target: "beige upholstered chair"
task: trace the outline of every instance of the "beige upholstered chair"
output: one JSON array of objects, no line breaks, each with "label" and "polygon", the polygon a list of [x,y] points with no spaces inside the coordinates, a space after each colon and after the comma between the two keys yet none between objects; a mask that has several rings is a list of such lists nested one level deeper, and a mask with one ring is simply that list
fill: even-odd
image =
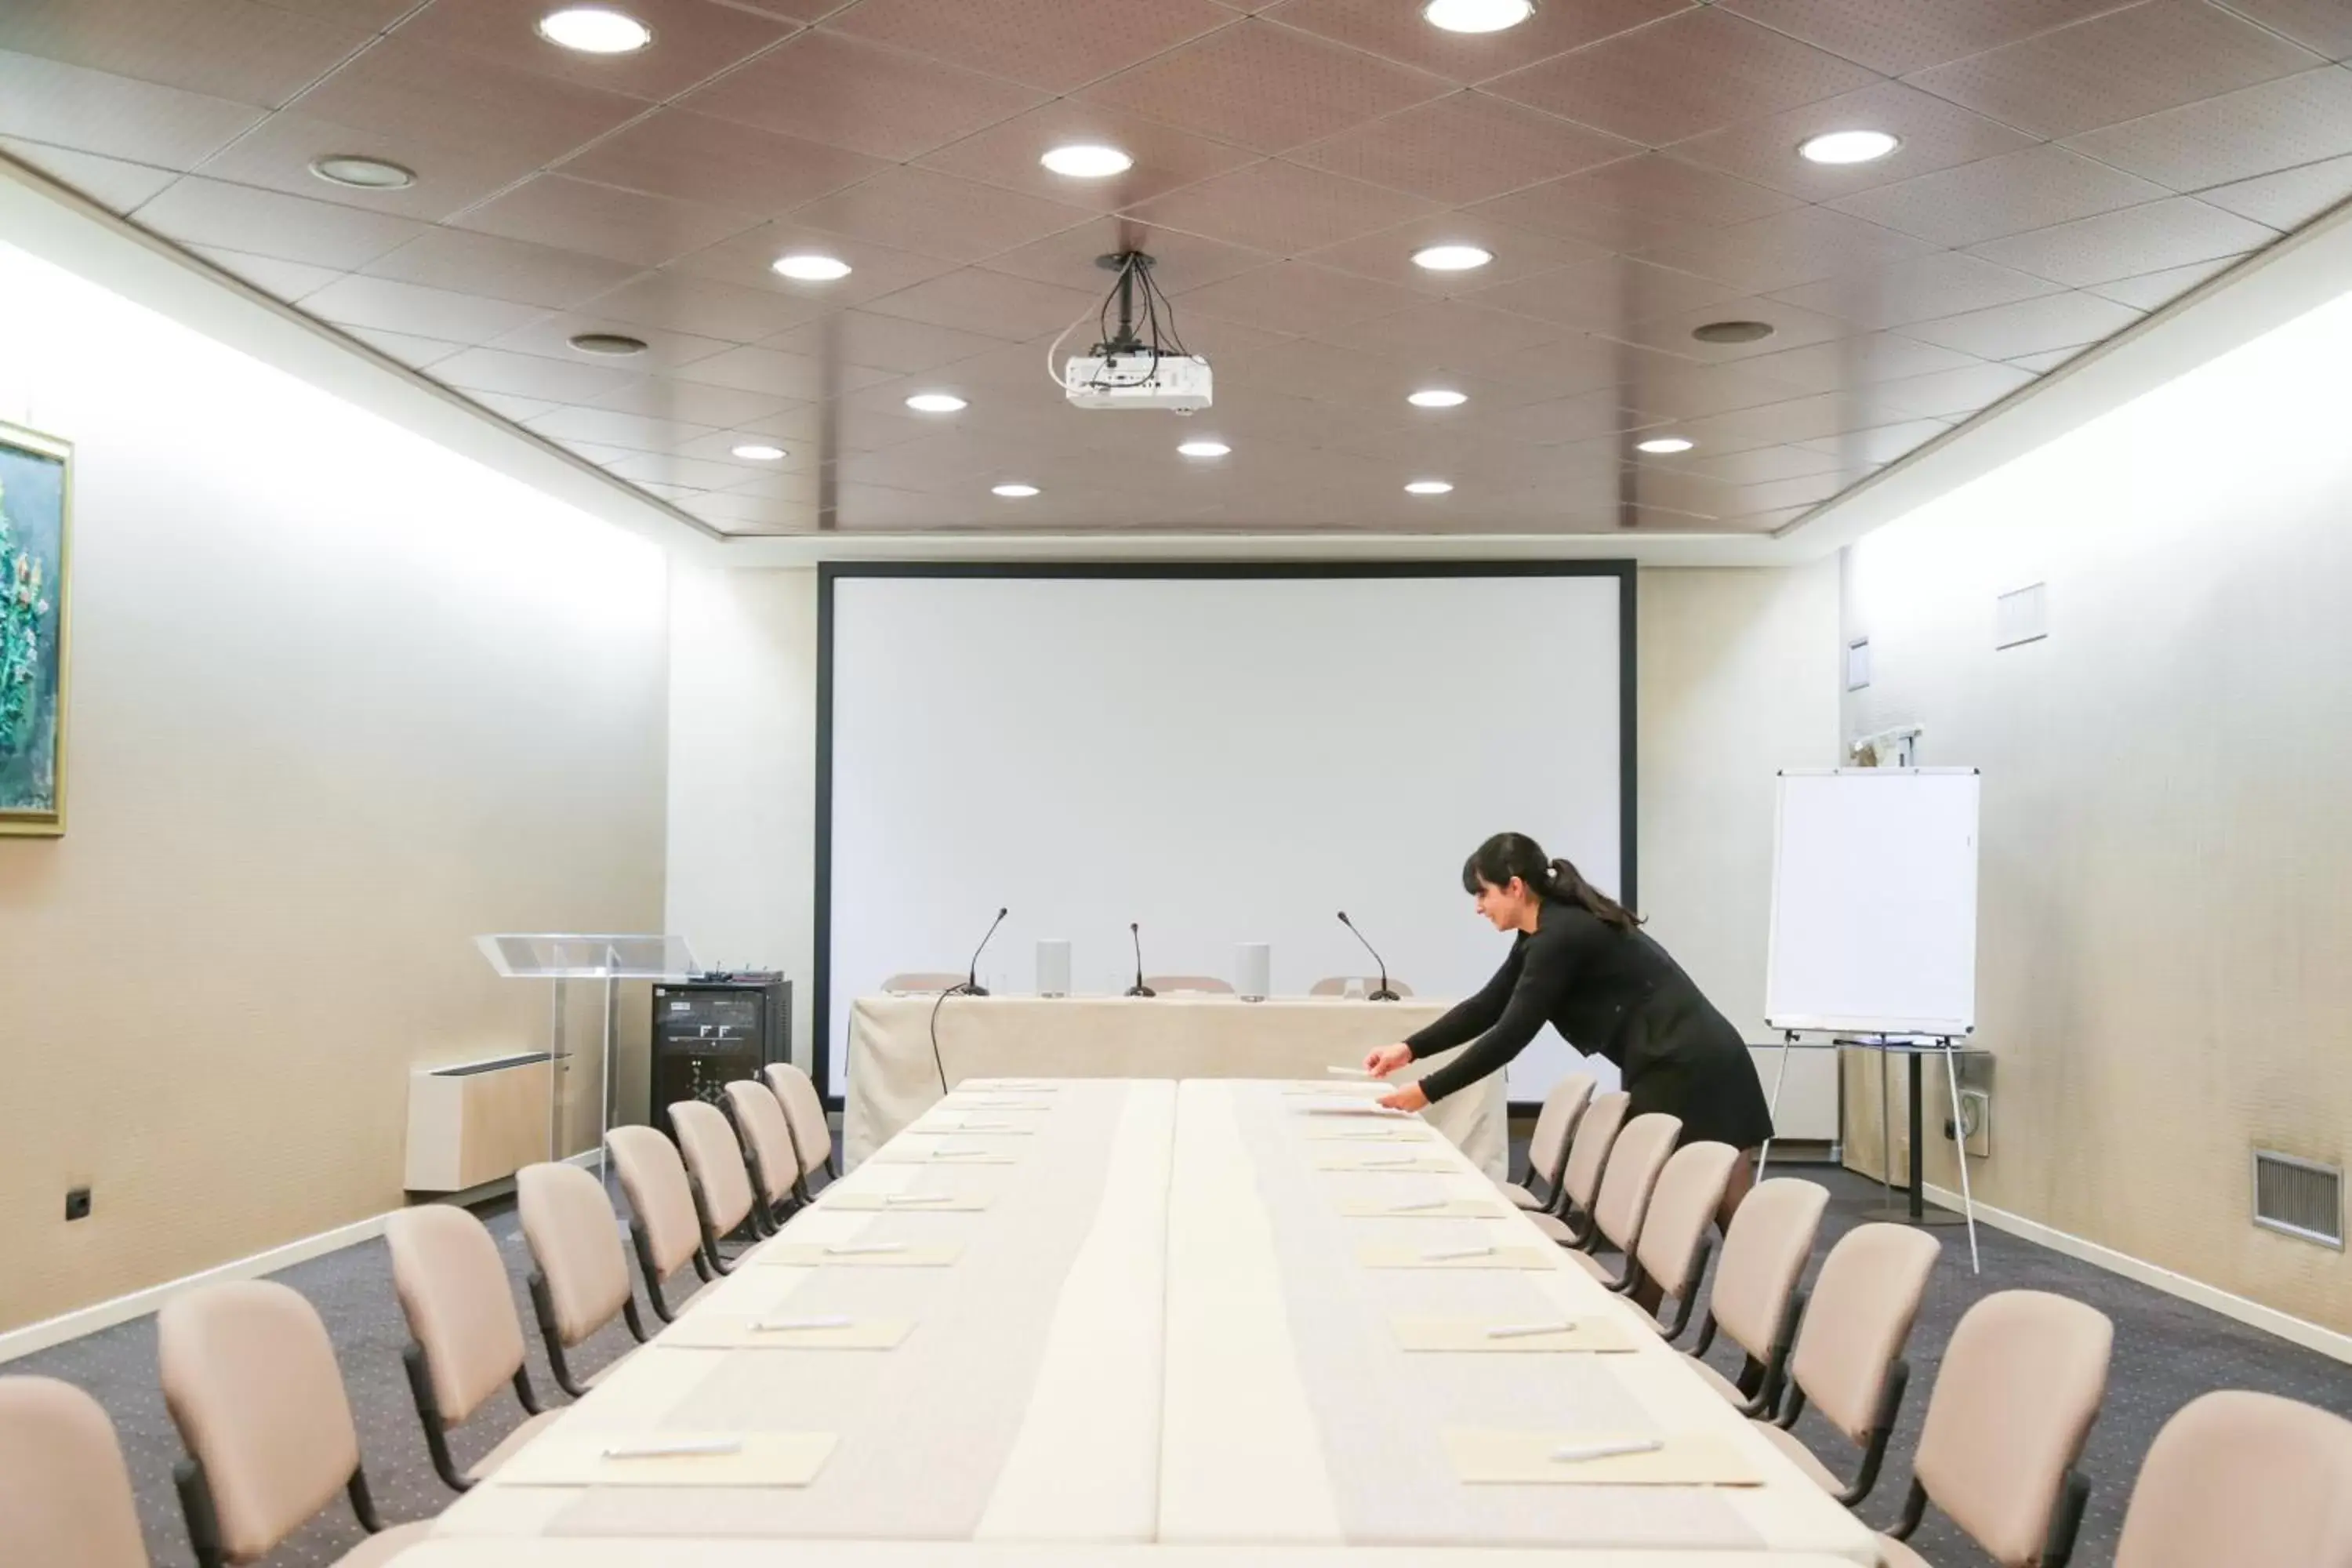
[{"label": "beige upholstered chair", "polygon": [[761,1074],[783,1108],[798,1153],[802,1176],[801,1194],[804,1202],[812,1194],[811,1179],[822,1171],[836,1177],[841,1172],[834,1155],[832,1136],[822,1100],[807,1072],[789,1062],[772,1064],[763,1068]]},{"label": "beige upholstered chair", "polygon": [[2090,1487],[2074,1467],[2103,1399],[2112,1342],[2112,1324],[2103,1313],[2066,1297],[2013,1289],[1982,1298],[1961,1318],[1944,1353],[1914,1460],[1915,1480],[1896,1528],[1878,1540],[1884,1568],[1925,1568],[1926,1561],[1904,1544],[1932,1500],[2001,1568],[2062,1568],[2069,1560]]},{"label": "beige upholstered chair", "polygon": [[[1941,1245],[1927,1232],[1895,1224],[1867,1224],[1851,1230],[1832,1247],[1816,1278],[1789,1357],[1787,1397],[1764,1434],[1825,1490],[1851,1508],[1866,1498],[1875,1485],[1901,1407],[1910,1371],[1903,1354]],[[1841,1434],[1864,1450],[1859,1469],[1851,1483],[1835,1477],[1792,1433],[1809,1400]],[[1722,1379],[1716,1379],[1726,1397],[1751,1414],[1770,1406],[1769,1386],[1750,1401]],[[1752,1354],[1765,1338],[1751,1328],[1738,1341]]]},{"label": "beige upholstered chair", "polygon": [[1624,1273],[1614,1277],[1588,1252],[1577,1249],[1570,1254],[1588,1273],[1619,1293],[1631,1289],[1637,1273],[1636,1251],[1655,1185],[1680,1137],[1681,1119],[1654,1112],[1628,1120],[1613,1144],[1592,1210],[1593,1230],[1587,1242],[1593,1246],[1605,1239],[1624,1256]]},{"label": "beige upholstered chair", "polygon": [[1160,995],[1186,993],[1215,994],[1234,994],[1235,987],[1223,977],[1203,975],[1161,974],[1145,976],[1144,984]]},{"label": "beige upholstered chair", "polygon": [[1752,1396],[1696,1359],[1693,1367],[1744,1414],[1754,1415],[1770,1409],[1779,1394],[1802,1302],[1797,1287],[1813,1244],[1829,1194],[1815,1183],[1786,1177],[1769,1179],[1752,1188],[1733,1218],[1716,1272],[1694,1357],[1704,1357],[1720,1331],[1743,1351],[1759,1373]]},{"label": "beige upholstered chair", "polygon": [[630,1231],[640,1275],[656,1314],[665,1322],[673,1321],[692,1298],[692,1293],[674,1308],[668,1300],[667,1283],[690,1263],[703,1282],[714,1277],[702,1254],[699,1225],[686,1169],[676,1145],[656,1129],[640,1124],[613,1127],[605,1141],[632,1214]]},{"label": "beige upholstered chair", "polygon": [[942,993],[965,984],[968,975],[962,973],[916,972],[895,974],[883,981],[881,988],[884,993],[894,994],[912,994]]},{"label": "beige upholstered chair", "polygon": [[[480,1219],[456,1205],[434,1204],[395,1212],[386,1221],[394,1285],[412,1336],[403,1359],[436,1473],[453,1489],[463,1491],[489,1473],[554,1416],[542,1411],[526,1369],[523,1331],[497,1243]],[[502,1384],[510,1385],[528,1417],[478,1462],[461,1475],[450,1454],[446,1432],[473,1417]]]},{"label": "beige upholstered chair", "polygon": [[150,1568],[124,1457],[112,1424],[95,1400],[74,1385],[46,1377],[0,1376],[0,1543],[5,1543],[10,1562],[48,1568]]},{"label": "beige upholstered chair", "polygon": [[2144,1460],[2124,1521],[2113,1568],[2208,1568],[2226,1563],[2299,1568],[2352,1568],[2352,1424],[2328,1412],[2274,1396],[2248,1391],[2220,1391],[2195,1399],[2168,1421]]},{"label": "beige upholstered chair", "polygon": [[[1358,984],[1366,996],[1381,987],[1378,976],[1331,976],[1319,979],[1310,986],[1309,995],[1321,997],[1344,996],[1350,983]],[[1387,982],[1387,987],[1397,994],[1399,998],[1410,998],[1413,994],[1412,987],[1391,975]]]},{"label": "beige upholstered chair", "polygon": [[765,1236],[767,1228],[756,1201],[742,1152],[731,1124],[717,1107],[698,1100],[676,1102],[668,1108],[686,1166],[700,1227],[706,1260],[721,1273],[731,1269],[720,1253],[721,1240],[750,1221],[756,1235]]},{"label": "beige upholstered chair", "polygon": [[1708,1233],[1721,1209],[1729,1179],[1741,1152],[1728,1144],[1699,1140],[1684,1145],[1673,1153],[1658,1176],[1625,1275],[1626,1289],[1645,1279],[1676,1302],[1672,1319],[1654,1324],[1668,1341],[1679,1336],[1687,1324],[1711,1248]]},{"label": "beige upholstered chair", "polygon": [[796,1146],[780,1100],[763,1080],[740,1079],[725,1084],[726,1107],[750,1163],[750,1174],[760,1209],[772,1227],[797,1203],[801,1173]]},{"label": "beige upholstered chair", "polygon": [[1561,1183],[1572,1136],[1593,1095],[1597,1082],[1591,1074],[1574,1073],[1564,1076],[1545,1096],[1530,1136],[1524,1183],[1507,1184],[1505,1191],[1520,1209],[1543,1213],[1556,1212],[1565,1196]]},{"label": "beige upholstered chair", "polygon": [[570,1370],[567,1353],[622,1316],[634,1338],[642,1342],[648,1337],[636,1309],[615,1219],[601,1183],[586,1171],[564,1163],[542,1163],[523,1167],[517,1174],[518,1208],[523,1234],[535,1264],[527,1282],[554,1379],[566,1393],[580,1398],[603,1374],[582,1380]]},{"label": "beige upholstered chair", "polygon": [[1593,1096],[1574,1131],[1561,1180],[1561,1200],[1556,1212],[1532,1215],[1531,1219],[1547,1236],[1564,1246],[1581,1247],[1591,1238],[1591,1213],[1615,1142],[1629,1113],[1630,1097],[1622,1090]]},{"label": "beige upholstered chair", "polygon": [[383,1528],[369,1492],[345,1386],[324,1324],[308,1300],[282,1284],[257,1279],[196,1288],[171,1299],[157,1316],[161,1379],[167,1407],[191,1457],[173,1471],[198,1568],[248,1563],[268,1553],[343,1491],[370,1540],[338,1560],[341,1568],[376,1568],[425,1537],[429,1523]]}]

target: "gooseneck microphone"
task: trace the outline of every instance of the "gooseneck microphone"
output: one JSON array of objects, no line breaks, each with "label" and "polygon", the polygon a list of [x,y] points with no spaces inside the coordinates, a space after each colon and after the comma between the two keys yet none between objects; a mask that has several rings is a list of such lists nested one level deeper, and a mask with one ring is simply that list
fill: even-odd
[{"label": "gooseneck microphone", "polygon": [[943,1062],[937,1026],[940,1009],[949,996],[987,996],[990,993],[977,981],[977,962],[1009,911],[1008,908],[1001,907],[979,946],[973,953],[965,982],[944,989],[938,995],[929,1017],[929,1034],[942,1095],[951,1092]]},{"label": "gooseneck microphone", "polygon": [[1153,997],[1157,994],[1145,984],[1139,943],[1139,922],[1130,921],[1131,938],[1134,943],[1136,963],[1136,982],[1124,994],[1129,997]]},{"label": "gooseneck microphone", "polygon": [[1381,956],[1352,921],[1344,910],[1339,910],[1337,918],[1349,929],[1358,941],[1373,958],[1380,970],[1379,987],[1370,993],[1368,999],[1376,1002],[1394,1002],[1401,999],[1398,993],[1391,987],[1383,961]]}]

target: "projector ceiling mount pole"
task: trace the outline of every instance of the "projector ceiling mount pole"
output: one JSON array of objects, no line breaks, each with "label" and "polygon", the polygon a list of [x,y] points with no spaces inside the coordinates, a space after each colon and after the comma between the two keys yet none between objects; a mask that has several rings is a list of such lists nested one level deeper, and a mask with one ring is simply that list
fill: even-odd
[{"label": "projector ceiling mount pole", "polygon": [[1143,353],[1145,347],[1135,331],[1134,292],[1139,277],[1153,266],[1153,258],[1142,251],[1128,250],[1097,257],[1097,267],[1118,273],[1114,293],[1118,314],[1116,335],[1097,347],[1097,353],[1106,357]]}]

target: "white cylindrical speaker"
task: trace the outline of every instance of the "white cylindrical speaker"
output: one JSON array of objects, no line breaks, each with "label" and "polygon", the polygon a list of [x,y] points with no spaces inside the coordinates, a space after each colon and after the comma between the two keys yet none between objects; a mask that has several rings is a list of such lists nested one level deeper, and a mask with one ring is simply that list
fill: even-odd
[{"label": "white cylindrical speaker", "polygon": [[1235,983],[1238,994],[1244,1001],[1264,1001],[1270,993],[1270,945],[1265,943],[1243,943],[1237,949]]},{"label": "white cylindrical speaker", "polygon": [[1035,949],[1036,991],[1040,996],[1061,997],[1070,994],[1072,972],[1071,943],[1067,939],[1038,939]]}]

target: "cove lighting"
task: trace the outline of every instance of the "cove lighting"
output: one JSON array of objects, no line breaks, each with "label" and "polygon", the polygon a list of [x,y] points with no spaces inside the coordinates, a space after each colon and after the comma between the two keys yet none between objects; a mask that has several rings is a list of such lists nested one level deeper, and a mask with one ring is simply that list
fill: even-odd
[{"label": "cove lighting", "polygon": [[601,55],[628,54],[643,48],[652,41],[652,32],[644,23],[622,12],[600,6],[568,7],[546,15],[536,26],[540,34],[549,41],[574,51]]},{"label": "cove lighting", "polygon": [[1419,496],[1433,496],[1450,493],[1454,488],[1452,483],[1439,479],[1420,479],[1407,483],[1404,488],[1408,493]]},{"label": "cove lighting", "polygon": [[1680,437],[1658,437],[1641,441],[1636,444],[1637,450],[1646,453],[1662,455],[1684,452],[1693,449],[1695,443],[1688,439]]},{"label": "cove lighting", "polygon": [[1534,0],[1428,0],[1423,6],[1423,16],[1431,26],[1451,32],[1475,34],[1499,32],[1526,21],[1535,10]]},{"label": "cove lighting", "polygon": [[1133,166],[1133,158],[1118,149],[1102,144],[1079,143],[1055,147],[1044,154],[1039,162],[1049,171],[1067,177],[1087,179],[1104,178],[1126,172]]},{"label": "cove lighting", "polygon": [[968,405],[965,399],[951,394],[940,392],[913,394],[905,400],[906,406],[921,413],[954,413],[966,408]]},{"label": "cove lighting", "polygon": [[1422,389],[1409,394],[1407,402],[1417,407],[1435,409],[1457,407],[1467,402],[1466,395],[1455,390],[1446,389]]},{"label": "cove lighting", "polygon": [[808,282],[824,282],[837,280],[849,275],[853,269],[849,264],[833,256],[817,253],[792,253],[780,258],[771,265],[772,270],[787,279]]},{"label": "cove lighting", "polygon": [[1800,143],[1799,152],[1805,159],[1821,164],[1839,165],[1866,163],[1889,155],[1900,144],[1897,136],[1874,130],[1852,130],[1818,134]]},{"label": "cove lighting", "polygon": [[1478,246],[1458,244],[1432,246],[1415,252],[1412,258],[1418,267],[1433,271],[1465,271],[1485,266],[1494,259],[1492,253]]},{"label": "cove lighting", "polygon": [[1024,483],[1004,483],[992,486],[992,493],[999,497],[1008,499],[1024,499],[1034,497],[1040,493],[1038,487]]},{"label": "cove lighting", "polygon": [[733,456],[743,459],[764,462],[780,460],[787,455],[785,449],[768,444],[747,444],[732,447],[731,451]]},{"label": "cove lighting", "polygon": [[1229,446],[1220,441],[1209,440],[1196,440],[1181,443],[1178,449],[1181,456],[1197,458],[1215,458],[1228,455],[1231,449]]}]

